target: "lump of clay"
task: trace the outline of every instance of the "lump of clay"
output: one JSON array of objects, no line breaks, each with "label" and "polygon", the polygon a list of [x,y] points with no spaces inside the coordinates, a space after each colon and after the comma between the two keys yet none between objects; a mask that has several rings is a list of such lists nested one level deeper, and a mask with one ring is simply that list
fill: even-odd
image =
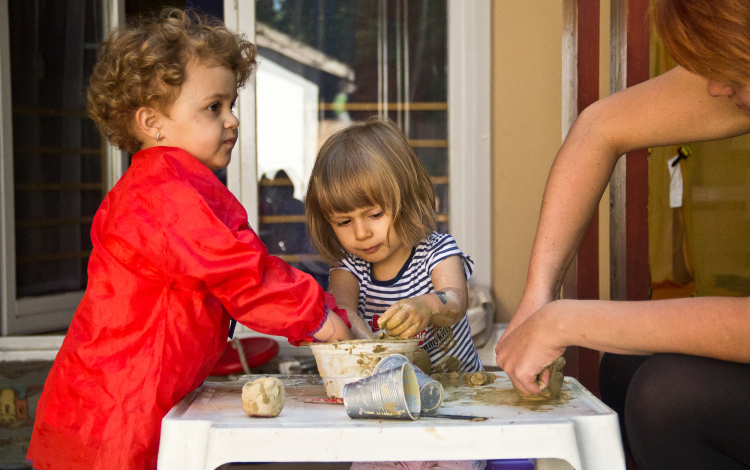
[{"label": "lump of clay", "polygon": [[264,377],[247,383],[243,386],[241,398],[243,410],[248,416],[265,417],[275,417],[279,415],[283,408],[285,400],[285,391],[283,382],[279,379],[274,377]]},{"label": "lump of clay", "polygon": [[448,373],[456,372],[460,371],[460,362],[458,358],[454,356],[450,356],[439,365],[437,365],[434,369],[435,372]]},{"label": "lump of clay", "polygon": [[433,379],[447,385],[454,386],[458,386],[460,381],[461,375],[457,372],[449,372],[451,373],[443,372],[438,372],[431,375]]},{"label": "lump of clay", "polygon": [[496,380],[497,376],[494,374],[483,371],[479,371],[475,372],[464,373],[463,378],[465,383],[470,386],[480,386],[490,384]]},{"label": "lump of clay", "polygon": [[420,348],[416,348],[416,350],[414,351],[412,364],[419,368],[423,372],[428,375],[432,374],[431,373],[431,362],[429,354],[424,350]]},{"label": "lump of clay", "polygon": [[450,356],[445,362],[444,365],[445,371],[450,373],[454,372],[458,372],[460,369],[460,363],[458,358],[454,356]]},{"label": "lump of clay", "polygon": [[566,362],[562,356],[549,365],[544,368],[550,369],[549,380],[549,384],[546,386],[541,380],[537,379],[537,385],[543,388],[538,394],[528,396],[524,396],[514,385],[514,389],[521,398],[527,400],[546,400],[558,398],[562,389],[564,378],[562,370]]}]

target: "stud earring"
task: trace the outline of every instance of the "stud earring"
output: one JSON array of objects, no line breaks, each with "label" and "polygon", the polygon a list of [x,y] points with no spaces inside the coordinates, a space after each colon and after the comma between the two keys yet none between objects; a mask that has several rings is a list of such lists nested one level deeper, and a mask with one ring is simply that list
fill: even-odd
[{"label": "stud earring", "polygon": [[160,138],[160,133],[157,133],[156,140],[157,144]]}]

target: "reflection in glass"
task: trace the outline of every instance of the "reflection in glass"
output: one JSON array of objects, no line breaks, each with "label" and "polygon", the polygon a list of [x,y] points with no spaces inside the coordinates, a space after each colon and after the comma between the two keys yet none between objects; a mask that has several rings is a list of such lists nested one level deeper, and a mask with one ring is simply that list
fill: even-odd
[{"label": "reflection in glass", "polygon": [[307,183],[318,150],[327,137],[351,123],[375,116],[390,118],[400,126],[436,183],[439,230],[447,230],[448,171],[447,60],[447,31],[446,0],[256,0],[256,43],[259,55],[257,74],[257,162],[260,181],[259,197],[260,235],[271,251],[297,267],[311,273],[325,286],[329,267],[319,259],[305,234],[303,202]]},{"label": "reflection in glass", "polygon": [[34,296],[85,289],[87,281],[86,268],[91,246],[89,232],[94,214],[104,195],[101,137],[93,123],[85,117],[85,85],[96,59],[96,49],[102,38],[103,18],[100,0],[9,0],[8,7],[10,32],[14,182],[17,297]]}]

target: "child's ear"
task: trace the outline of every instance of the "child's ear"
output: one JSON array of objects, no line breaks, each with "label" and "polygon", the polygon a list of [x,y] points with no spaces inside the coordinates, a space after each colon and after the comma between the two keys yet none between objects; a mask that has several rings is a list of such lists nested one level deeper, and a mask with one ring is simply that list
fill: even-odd
[{"label": "child's ear", "polygon": [[136,130],[141,136],[144,141],[144,147],[149,147],[157,141],[157,136],[161,133],[162,127],[160,120],[160,114],[153,108],[144,106],[137,109],[135,113],[135,122]]}]

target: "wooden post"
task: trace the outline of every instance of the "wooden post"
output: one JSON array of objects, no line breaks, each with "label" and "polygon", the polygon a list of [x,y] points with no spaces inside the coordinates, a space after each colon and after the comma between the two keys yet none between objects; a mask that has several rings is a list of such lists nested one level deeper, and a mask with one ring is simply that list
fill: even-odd
[{"label": "wooden post", "polygon": [[[641,149],[629,153],[619,161],[610,182],[611,212],[610,226],[611,238],[611,300],[648,300],[650,296],[650,274],[648,260],[648,149]],[[612,0],[611,93],[616,92],[649,79],[649,0]]]},{"label": "wooden post", "polygon": [[[568,25],[566,39],[569,52],[573,52],[572,47],[574,43],[575,53],[568,55],[567,60],[575,59],[575,68],[574,77],[569,78],[572,85],[569,89],[569,101],[574,101],[570,93],[575,93],[575,110],[569,109],[569,121],[567,127],[572,123],[572,117],[577,115],[599,98],[599,46],[600,24],[600,0],[575,0],[567,3],[565,15],[568,22],[575,21],[575,26]],[[576,257],[566,275],[563,287],[563,294],[565,298],[588,299],[599,299],[599,220],[597,211],[592,218],[580,244]],[[576,378],[595,395],[599,395],[598,379],[599,359],[599,351],[579,347],[567,349],[565,356],[567,363],[565,373]]]},{"label": "wooden post", "polygon": [[[651,280],[650,280],[648,234],[648,149],[641,149],[629,153],[626,157],[626,284],[627,300],[649,300]],[[649,0],[628,0],[627,36],[627,63],[626,86],[630,87],[649,79]]]}]

